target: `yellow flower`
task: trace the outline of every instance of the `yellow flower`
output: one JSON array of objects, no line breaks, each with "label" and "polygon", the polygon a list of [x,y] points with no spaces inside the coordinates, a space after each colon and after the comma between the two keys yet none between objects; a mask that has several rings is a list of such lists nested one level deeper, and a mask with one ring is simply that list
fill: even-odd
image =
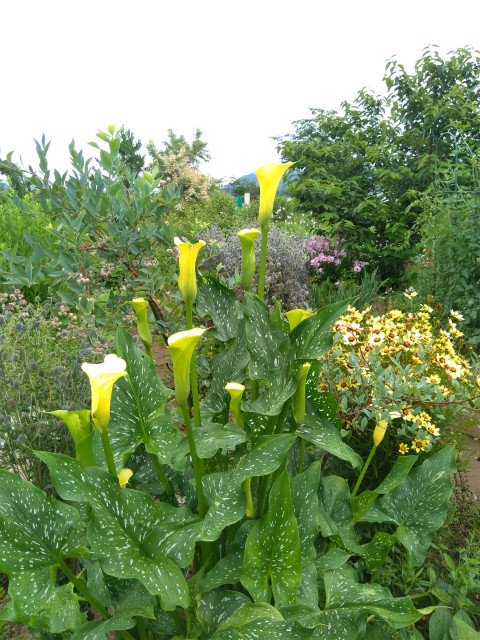
[{"label": "yellow flower", "polygon": [[196,259],[201,248],[205,246],[205,242],[201,240],[193,245],[189,242],[183,242],[176,236],[174,242],[179,251],[179,276],[178,285],[184,301],[186,305],[192,305],[196,298],[197,293],[196,272]]},{"label": "yellow flower", "polygon": [[421,440],[417,438],[413,441],[412,450],[418,453],[425,450],[426,445],[429,444],[430,440],[429,439]]},{"label": "yellow flower", "polygon": [[261,232],[257,229],[251,228],[239,231],[237,234],[240,240],[242,249],[242,266],[241,279],[242,285],[245,291],[249,290],[255,271],[256,264],[255,257],[255,240]]},{"label": "yellow flower", "polygon": [[149,328],[147,311],[148,301],[142,297],[138,298],[135,298],[131,301],[124,302],[128,304],[132,305],[135,311],[137,322],[137,329],[141,340],[145,347],[147,354],[151,355],[152,339],[151,333]]},{"label": "yellow flower", "polygon": [[245,386],[243,384],[231,382],[225,386],[225,390],[229,393],[230,397],[230,410],[232,411],[234,418],[236,424],[244,429],[244,422],[240,407],[243,394],[245,390]]},{"label": "yellow flower", "polygon": [[464,318],[459,312],[452,310],[451,310],[450,314],[456,319],[463,322]]},{"label": "yellow flower", "polygon": [[304,363],[300,369],[297,376],[297,388],[292,399],[292,410],[295,422],[297,426],[301,425],[305,416],[305,402],[306,380],[311,364],[309,363]]},{"label": "yellow flower", "polygon": [[292,331],[302,322],[307,318],[315,316],[317,312],[308,312],[302,309],[295,309],[289,311],[285,313],[290,326],[290,331]]},{"label": "yellow flower", "polygon": [[402,443],[399,446],[399,453],[404,454],[405,454],[408,452],[409,448],[408,444]]},{"label": "yellow flower", "polygon": [[378,422],[374,430],[373,435],[373,439],[375,446],[378,446],[382,441],[385,435],[386,430],[388,426],[388,421],[384,419]]},{"label": "yellow flower", "polygon": [[441,380],[439,376],[437,375],[429,375],[431,376],[427,376],[426,381],[432,384],[440,384]]},{"label": "yellow flower", "polygon": [[203,328],[194,328],[189,330],[178,332],[169,337],[167,348],[172,358],[174,374],[175,393],[177,402],[180,407],[186,406],[190,389],[190,365],[194,350],[200,338],[207,329]]},{"label": "yellow flower", "polygon": [[261,228],[268,226],[270,220],[273,212],[274,200],[279,183],[286,170],[294,164],[294,162],[289,162],[284,164],[274,163],[270,163],[263,166],[255,171],[255,175],[257,176],[260,188],[259,223]]},{"label": "yellow flower", "polygon": [[133,474],[132,470],[127,468],[123,468],[117,476],[119,480],[119,483],[121,488],[125,488]]},{"label": "yellow flower", "polygon": [[96,364],[82,363],[82,369],[89,377],[91,389],[91,417],[96,427],[101,433],[107,428],[110,417],[110,406],[113,384],[121,377],[127,375],[125,361],[114,354],[105,355],[104,363]]}]

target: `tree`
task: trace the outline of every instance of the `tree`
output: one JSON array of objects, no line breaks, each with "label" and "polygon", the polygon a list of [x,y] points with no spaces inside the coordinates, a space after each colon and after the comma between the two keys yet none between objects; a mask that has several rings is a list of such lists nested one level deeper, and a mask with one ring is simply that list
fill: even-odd
[{"label": "tree", "polygon": [[288,186],[301,210],[312,211],[316,216],[320,233],[341,234],[360,255],[379,268],[382,277],[398,279],[403,272],[406,260],[416,253],[418,237],[415,227],[416,218],[421,210],[422,195],[429,189],[434,189],[442,175],[455,162],[465,171],[459,171],[460,179],[469,180],[472,154],[458,154],[458,138],[462,138],[471,149],[479,149],[480,119],[479,103],[480,89],[480,57],[469,49],[460,49],[444,61],[434,48],[427,48],[410,76],[394,58],[387,62],[385,79],[387,96],[376,96],[362,89],[352,104],[342,102],[343,113],[312,108],[313,118],[294,122],[295,133],[278,138],[278,147],[284,161],[295,161],[298,175]]},{"label": "tree", "polygon": [[246,178],[240,178],[234,179],[232,178],[228,185],[228,190],[233,197],[241,196],[243,197],[245,193],[249,193],[252,198],[258,198],[259,196],[260,190],[258,182],[253,181]]},{"label": "tree", "polygon": [[146,146],[151,156],[154,158],[159,154],[165,155],[166,154],[183,155],[188,159],[188,163],[197,170],[201,160],[208,162],[211,158],[207,150],[208,142],[201,140],[203,133],[198,127],[195,132],[195,136],[190,144],[183,135],[177,136],[172,129],[168,129],[168,139],[162,143],[164,149],[156,149],[152,141]]},{"label": "tree", "polygon": [[120,139],[119,154],[120,158],[133,175],[136,176],[143,170],[145,163],[145,156],[138,153],[142,146],[142,142],[139,140],[135,142],[134,136],[129,128],[126,132],[123,128],[119,133]]}]

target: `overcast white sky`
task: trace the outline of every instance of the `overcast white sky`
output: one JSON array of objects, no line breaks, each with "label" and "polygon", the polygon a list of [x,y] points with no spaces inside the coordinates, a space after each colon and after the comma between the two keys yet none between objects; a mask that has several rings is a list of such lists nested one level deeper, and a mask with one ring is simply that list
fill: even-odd
[{"label": "overcast white sky", "polygon": [[80,3],[66,0],[0,0],[0,157],[14,149],[14,159],[28,165],[36,159],[34,140],[44,133],[52,142],[49,156],[50,166],[64,171],[68,166],[68,144],[73,137],[89,156],[88,142],[95,139],[95,133],[111,124],[124,125],[145,143],[151,138],[159,146],[170,128],[190,139],[198,126],[204,133],[213,160],[203,169],[215,177],[239,176],[277,158],[272,137],[292,131],[291,122],[309,116],[309,107],[337,109],[343,99],[353,100],[358,90],[364,86],[383,93],[382,78],[386,59],[393,55],[411,70],[427,44],[439,44],[443,53],[467,45],[480,49],[480,0],[341,0],[275,0],[84,0]]}]

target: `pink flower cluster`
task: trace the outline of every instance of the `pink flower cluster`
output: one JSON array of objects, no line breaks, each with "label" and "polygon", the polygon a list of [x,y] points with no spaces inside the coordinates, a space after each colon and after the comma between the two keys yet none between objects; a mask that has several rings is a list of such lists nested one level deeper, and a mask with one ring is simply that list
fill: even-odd
[{"label": "pink flower cluster", "polygon": [[322,273],[325,268],[321,265],[330,264],[338,266],[347,255],[347,250],[341,247],[346,240],[339,238],[333,238],[323,235],[321,237],[313,236],[306,244],[306,249],[310,256],[310,264],[316,269],[317,273]]},{"label": "pink flower cluster", "polygon": [[365,261],[355,260],[353,264],[353,270],[356,272],[361,272],[362,269],[369,264],[368,261]]}]

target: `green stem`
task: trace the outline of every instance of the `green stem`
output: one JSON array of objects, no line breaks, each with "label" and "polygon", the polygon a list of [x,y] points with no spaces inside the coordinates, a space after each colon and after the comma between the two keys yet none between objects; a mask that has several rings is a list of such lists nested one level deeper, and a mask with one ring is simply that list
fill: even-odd
[{"label": "green stem", "polygon": [[[62,558],[59,562],[60,569],[72,583],[80,594],[84,597],[87,602],[94,607],[102,618],[106,620],[112,617],[95,597],[88,589],[85,582],[77,577],[70,569],[64,560]],[[133,636],[127,631],[119,631],[117,633],[126,640],[134,640]]]},{"label": "green stem", "polygon": [[[195,424],[196,428],[202,428],[199,401],[196,365],[195,359],[193,356],[190,365],[191,388],[193,401]],[[193,304],[186,304],[186,322],[187,330],[193,329]]]},{"label": "green stem", "polygon": [[377,448],[378,447],[374,444],[366,461],[361,471],[360,475],[354,488],[351,495],[351,499],[354,498],[360,486],[366,472],[375,453]]},{"label": "green stem", "polygon": [[256,380],[252,380],[252,386],[251,384],[252,394],[252,398],[251,396],[252,401],[254,401],[258,398],[259,392],[259,382]]},{"label": "green stem", "polygon": [[300,452],[300,456],[298,469],[298,473],[301,474],[303,471],[303,466],[304,454],[306,442],[304,439],[301,439]]},{"label": "green stem", "polygon": [[149,453],[150,458],[161,481],[165,489],[167,494],[169,494],[172,492],[172,488],[162,468],[161,464],[158,459],[157,455],[153,454],[154,453]]},{"label": "green stem", "polygon": [[264,294],[265,279],[266,269],[267,245],[268,239],[268,226],[261,226],[261,251],[259,271],[258,290],[258,297],[263,300]]},{"label": "green stem", "polygon": [[207,511],[207,507],[203,491],[202,480],[202,474],[200,462],[196,450],[193,429],[189,412],[188,406],[184,405],[181,409],[182,409],[187,436],[189,444],[190,452],[194,474],[198,501],[198,509],[200,517],[204,517]]},{"label": "green stem", "polygon": [[266,498],[268,488],[270,480],[271,474],[266,475],[261,478],[258,492],[257,503],[256,517],[257,519],[261,518],[264,514]]},{"label": "green stem", "polygon": [[110,443],[107,430],[105,428],[101,433],[101,438],[105,454],[105,456],[109,472],[113,475],[117,476],[116,468]]},{"label": "green stem", "polygon": [[136,624],[137,622],[136,627],[139,633],[140,639],[141,640],[148,640],[148,636],[145,627],[144,623],[142,618],[138,616],[135,616]]}]

